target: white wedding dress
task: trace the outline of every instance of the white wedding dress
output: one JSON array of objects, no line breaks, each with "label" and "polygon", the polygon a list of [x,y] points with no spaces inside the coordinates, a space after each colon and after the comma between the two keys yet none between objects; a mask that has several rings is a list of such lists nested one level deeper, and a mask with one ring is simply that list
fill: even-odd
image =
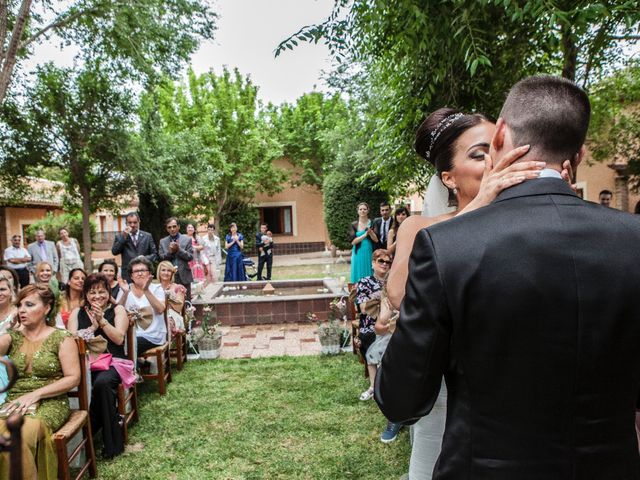
[{"label": "white wedding dress", "polygon": [[[409,480],[431,480],[434,467],[440,453],[446,418],[447,391],[443,381],[440,392],[431,412],[420,420],[410,428],[410,435],[412,443],[412,451],[409,469]],[[426,217],[433,217],[451,212],[456,209],[448,206],[448,191],[438,176],[434,175],[430,181],[425,196],[425,200],[422,215]]]}]

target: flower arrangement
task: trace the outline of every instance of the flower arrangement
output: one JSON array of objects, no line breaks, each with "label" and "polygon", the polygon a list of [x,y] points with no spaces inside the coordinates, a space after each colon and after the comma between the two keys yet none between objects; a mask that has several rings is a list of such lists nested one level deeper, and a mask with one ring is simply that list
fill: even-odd
[{"label": "flower arrangement", "polygon": [[[219,325],[215,311],[209,306],[204,307],[202,320],[195,319],[195,307],[191,306],[186,309],[188,318],[189,316],[191,328],[187,336],[190,353],[199,353],[201,358],[217,358],[222,341],[222,335],[218,328]],[[204,353],[206,352],[216,352],[214,353]]]},{"label": "flower arrangement", "polygon": [[345,297],[333,299],[329,305],[329,310],[327,316],[327,321],[322,321],[314,312],[308,312],[306,316],[309,320],[317,323],[318,327],[318,335],[322,348],[322,353],[339,353],[341,346],[344,341],[345,333],[348,338],[348,331],[346,327],[347,318],[346,305],[346,301]]}]

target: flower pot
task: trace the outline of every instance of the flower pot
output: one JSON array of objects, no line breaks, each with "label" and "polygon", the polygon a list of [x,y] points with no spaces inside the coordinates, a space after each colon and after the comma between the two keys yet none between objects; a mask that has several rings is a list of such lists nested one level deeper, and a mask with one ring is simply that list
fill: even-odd
[{"label": "flower pot", "polygon": [[200,359],[200,354],[198,353],[188,353],[187,356],[187,361],[196,360]]},{"label": "flower pot", "polygon": [[219,358],[220,354],[220,349],[218,349],[206,350],[201,348],[200,351],[200,359],[215,359]]},{"label": "flower pot", "polygon": [[324,354],[336,354],[340,353],[341,349],[341,332],[333,329],[324,329],[320,328],[318,332],[318,335],[321,346],[321,352]]}]

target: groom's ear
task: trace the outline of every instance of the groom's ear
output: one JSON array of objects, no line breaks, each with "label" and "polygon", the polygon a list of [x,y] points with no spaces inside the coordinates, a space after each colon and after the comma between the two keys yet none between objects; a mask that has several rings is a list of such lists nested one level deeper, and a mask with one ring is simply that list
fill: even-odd
[{"label": "groom's ear", "polygon": [[575,173],[577,167],[582,161],[584,158],[586,154],[586,149],[585,145],[583,145],[578,153],[575,155],[574,160],[572,167]]},{"label": "groom's ear", "polygon": [[503,118],[499,118],[496,124],[496,129],[491,141],[491,149],[495,152],[499,152],[503,148],[505,140],[506,130],[506,125]]}]

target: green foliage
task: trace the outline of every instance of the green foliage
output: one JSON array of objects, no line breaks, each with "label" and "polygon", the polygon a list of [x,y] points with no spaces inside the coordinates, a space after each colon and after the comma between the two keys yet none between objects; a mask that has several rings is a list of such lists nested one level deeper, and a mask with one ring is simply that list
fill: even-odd
[{"label": "green foliage", "polygon": [[173,215],[172,210],[172,206],[169,197],[163,193],[158,191],[151,193],[146,190],[138,194],[139,201],[138,210],[141,220],[140,228],[151,234],[156,243],[167,234],[165,227],[165,220]]},{"label": "green foliage", "polygon": [[77,71],[48,64],[37,69],[36,82],[27,89],[24,102],[7,101],[2,105],[4,125],[0,129],[0,164],[5,175],[0,180],[12,187],[26,182],[29,175],[44,167],[56,169],[63,174],[65,204],[75,211],[81,209],[86,231],[83,238],[85,261],[89,265],[91,253],[91,238],[89,230],[89,215],[101,209],[114,209],[126,202],[125,194],[131,193],[132,183],[128,173],[134,160],[130,131],[132,130],[133,99],[126,89],[118,88],[117,79],[99,63],[86,63],[83,70]]},{"label": "green foliage", "polygon": [[[34,51],[33,46],[52,34],[63,45],[76,45],[80,52],[78,56],[88,61],[98,60],[109,65],[118,72],[118,77],[147,84],[157,81],[163,73],[175,75],[197,49],[201,40],[213,38],[216,17],[205,0],[138,0],[134,2],[125,0],[72,0],[63,2],[33,2],[22,19],[26,21],[24,31],[16,32],[11,28],[19,16],[18,9],[21,2],[8,2],[8,8],[0,9],[0,24],[7,19],[9,27],[9,34],[0,36],[0,49],[4,50],[12,40],[18,42],[17,54],[21,57],[30,56]],[[0,83],[10,81],[15,55],[0,56],[0,70],[7,76],[0,79]],[[4,92],[5,85],[0,84],[0,92]],[[5,95],[0,95],[1,104]],[[18,32],[17,38],[12,38]]]},{"label": "green foliage", "polygon": [[635,1],[623,0],[604,2],[552,2],[533,0],[519,2],[500,0],[446,0],[439,2],[424,0],[337,0],[333,11],[324,22],[304,27],[280,44],[276,54],[295,46],[294,42],[325,42],[338,62],[329,80],[361,105],[370,136],[367,147],[372,154],[373,166],[382,179],[384,188],[401,195],[411,188],[424,189],[427,177],[415,169],[416,157],[411,147],[415,130],[427,114],[444,105],[496,115],[510,86],[521,77],[545,72],[564,75],[588,86],[618,64],[622,54],[622,46],[637,40],[640,14]]},{"label": "green foliage", "polygon": [[187,85],[178,84],[168,80],[143,98],[140,115],[143,128],[140,137],[140,151],[150,169],[143,169],[140,175],[156,177],[154,183],[163,187],[173,200],[178,215],[188,215],[206,222],[212,215],[217,220],[228,214],[237,203],[249,203],[258,192],[273,193],[281,190],[288,173],[273,166],[273,160],[282,156],[282,150],[257,99],[257,89],[248,78],[243,78],[237,70],[231,72],[225,69],[219,77],[212,72],[197,76],[193,71],[189,72]]},{"label": "green foliage", "polygon": [[389,199],[387,194],[377,189],[380,179],[375,177],[369,177],[360,181],[355,177],[353,172],[336,169],[325,176],[323,190],[324,216],[331,242],[339,249],[347,249],[351,248],[348,238],[351,223],[357,219],[357,203],[366,202],[370,208],[370,218],[378,217],[378,207],[381,202]]},{"label": "green foliage", "polygon": [[610,162],[628,162],[629,171],[632,175],[631,184],[637,191],[640,186],[640,62],[636,60],[627,68],[618,72],[595,86],[591,95],[593,113],[589,136],[589,146],[595,160],[601,161],[606,160]]},{"label": "green foliage", "polygon": [[319,92],[306,93],[298,99],[294,105],[284,103],[278,109],[272,108],[271,117],[279,139],[283,146],[284,156],[291,160],[292,164],[303,168],[301,180],[305,183],[321,188],[325,171],[331,166],[335,153],[330,132],[349,121],[350,112],[346,103],[338,94],[328,97]]},{"label": "green foliage", "polygon": [[402,430],[397,441],[390,445],[383,444],[378,438],[387,423],[374,402],[360,402],[357,395],[369,385],[354,354],[330,357],[310,356],[239,360],[189,361],[182,372],[175,373],[166,395],[160,397],[152,381],[139,386],[140,421],[130,430],[130,448],[123,454],[109,461],[99,460],[98,469],[101,480],[123,479],[150,480],[172,478],[179,480],[205,479],[302,480],[395,479],[406,473],[411,450],[407,429]]},{"label": "green foliage", "polygon": [[[27,238],[27,242],[31,243],[35,241],[35,234],[38,229],[44,229],[47,239],[55,242],[59,237],[58,231],[63,227],[68,229],[70,237],[75,238],[82,244],[82,236],[83,230],[81,214],[73,214],[67,213],[59,215],[55,215],[48,213],[45,217],[31,224],[26,232]],[[96,232],[96,225],[94,221],[90,221],[91,237],[92,239]]]}]

